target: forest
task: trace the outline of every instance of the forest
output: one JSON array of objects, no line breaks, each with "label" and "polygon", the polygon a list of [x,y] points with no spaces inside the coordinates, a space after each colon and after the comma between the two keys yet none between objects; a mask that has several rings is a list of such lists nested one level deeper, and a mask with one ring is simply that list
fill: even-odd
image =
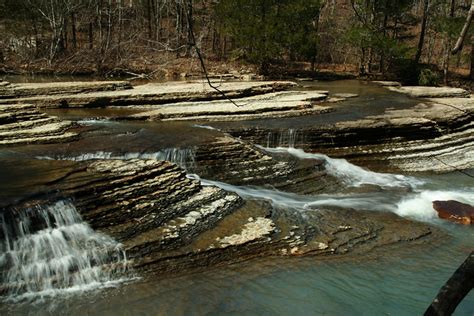
[{"label": "forest", "polygon": [[195,0],[2,0],[0,4],[0,71],[5,72],[61,72],[71,74],[93,74],[108,75],[128,73],[145,73],[151,77],[174,76],[197,65],[197,49],[212,69],[219,66],[222,72],[237,65],[248,65],[263,74],[329,70],[335,72],[347,72],[362,76],[368,75],[390,77],[422,84],[434,84],[448,80],[452,77],[468,79],[474,77],[474,45],[471,34],[467,33],[465,43],[458,54],[451,54],[471,5],[469,0]]}]

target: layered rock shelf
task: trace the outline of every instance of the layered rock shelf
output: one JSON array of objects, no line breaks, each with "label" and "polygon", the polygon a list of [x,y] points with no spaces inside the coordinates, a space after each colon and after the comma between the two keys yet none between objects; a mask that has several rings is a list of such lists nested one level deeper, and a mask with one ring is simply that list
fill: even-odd
[{"label": "layered rock shelf", "polygon": [[130,83],[125,81],[102,81],[80,82],[60,82],[38,83],[11,83],[4,81],[0,83],[0,99],[6,99],[30,97],[66,94],[75,94],[96,92],[103,91],[116,91],[120,90],[131,89],[132,87]]},{"label": "layered rock shelf", "polygon": [[[1,208],[2,216],[9,221],[14,221],[17,211],[34,205],[56,200],[71,200],[83,218],[96,230],[103,232],[121,242],[133,268],[151,270],[157,273],[182,271],[270,255],[290,256],[295,255],[339,255],[347,253],[363,253],[381,246],[394,245],[404,242],[421,243],[438,235],[438,231],[427,225],[403,219],[393,214],[319,208],[309,211],[304,215],[297,211],[281,209],[263,201],[245,201],[237,195],[214,186],[202,186],[199,181],[188,178],[183,170],[171,163],[164,161],[132,159],[128,160],[99,160],[63,163],[59,161],[49,161],[52,167],[65,168],[54,181],[49,180],[43,183],[43,192]],[[32,213],[30,218],[33,222],[36,218]]]},{"label": "layered rock shelf", "polygon": [[391,167],[392,170],[417,171],[451,171],[457,169],[465,169],[474,167],[474,132],[473,128],[474,108],[474,98],[432,98],[411,108],[406,109],[388,110],[382,115],[369,116],[363,119],[344,121],[329,125],[324,124],[320,126],[303,128],[294,130],[233,128],[226,129],[232,136],[241,138],[250,142],[271,147],[280,146],[281,135],[292,133],[296,146],[310,152],[321,152],[336,157],[343,157],[364,165],[368,164],[376,167],[377,162],[381,162],[384,168]]},{"label": "layered rock shelf", "polygon": [[77,138],[78,134],[69,130],[75,125],[69,121],[64,121],[57,118],[38,111],[34,105],[22,104],[4,104],[0,106],[0,145],[16,145],[38,143],[46,143],[65,142]]},{"label": "layered rock shelf", "polygon": [[[220,99],[224,98],[221,93],[209,87],[208,82],[200,81],[188,82],[150,83],[133,87],[133,89],[125,89],[110,91],[97,91],[86,93],[72,93],[67,92],[66,88],[68,84],[75,85],[72,83],[64,83],[64,92],[52,95],[38,95],[27,97],[19,98],[15,95],[0,101],[0,103],[12,102],[25,103],[33,103],[40,107],[58,108],[71,107],[83,107],[92,108],[99,107],[122,106],[152,105],[191,101],[206,101]],[[239,98],[279,91],[292,87],[295,83],[284,81],[263,81],[261,82],[215,82],[221,92],[225,93],[228,98]]]},{"label": "layered rock shelf", "polygon": [[151,110],[132,115],[128,119],[145,120],[195,120],[218,121],[241,120],[260,118],[269,118],[306,115],[311,114],[319,114],[331,111],[331,108],[317,105],[315,105],[315,101],[320,101],[325,99],[329,96],[327,91],[301,91],[295,92],[285,91],[287,92],[269,93],[256,96],[237,99],[232,102],[228,100],[204,102],[184,102],[168,104],[160,107],[155,107]]},{"label": "layered rock shelf", "polygon": [[235,185],[266,185],[287,192],[295,192],[303,194],[310,194],[336,192],[341,185],[338,179],[327,174],[322,160],[302,161],[285,156],[271,156],[255,147],[235,138],[224,136],[214,141],[198,146],[194,156],[195,166],[189,170],[196,173],[203,178],[220,181]]}]

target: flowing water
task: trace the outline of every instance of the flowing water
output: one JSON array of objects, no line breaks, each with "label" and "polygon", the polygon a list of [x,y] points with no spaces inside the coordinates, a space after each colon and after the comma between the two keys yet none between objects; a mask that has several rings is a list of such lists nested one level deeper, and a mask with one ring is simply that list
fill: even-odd
[{"label": "flowing water", "polygon": [[82,292],[89,289],[111,286],[122,281],[119,276],[125,272],[127,265],[126,257],[119,244],[110,238],[94,231],[83,221],[71,201],[59,201],[48,205],[37,205],[30,208],[19,210],[14,214],[1,214],[0,219],[3,238],[0,247],[1,292],[5,295],[7,299],[16,301],[28,298],[39,298],[74,292]]},{"label": "flowing water", "polygon": [[[322,154],[308,153],[296,148],[302,136],[298,131],[299,125],[312,122],[310,117],[237,123],[232,124],[288,126],[278,135],[269,135],[267,146],[260,148],[270,154],[289,155],[299,159],[323,160],[327,171],[341,181],[341,189],[339,193],[304,196],[256,186],[237,186],[188,175],[201,181],[203,185],[214,185],[236,193],[246,199],[264,199],[277,206],[297,212],[316,212],[318,208],[343,207],[380,212],[392,212],[439,227],[450,237],[432,244],[395,250],[387,249],[361,256],[322,260],[311,258],[293,258],[289,260],[270,258],[219,268],[212,268],[205,272],[169,277],[146,277],[139,281],[122,283],[132,277],[126,266],[126,256],[117,242],[91,229],[80,217],[71,201],[53,201],[18,211],[15,220],[2,214],[0,220],[1,252],[0,256],[1,282],[0,292],[6,299],[0,305],[0,315],[46,315],[53,314],[76,315],[220,315],[224,314],[249,315],[421,315],[447,279],[474,248],[474,232],[471,228],[438,220],[431,204],[433,200],[453,199],[474,205],[474,180],[461,173],[410,175],[400,175],[374,172],[354,165],[344,159],[335,159]],[[49,159],[60,160],[63,167],[72,161],[95,159],[125,159],[136,158],[174,161],[191,172],[195,163],[195,152],[198,145],[222,136],[218,129],[220,124],[204,125],[200,123],[122,123],[96,118],[113,112],[82,110],[58,110],[54,114],[77,121],[88,129],[85,139],[66,145],[44,145],[16,147],[0,151],[1,198],[23,195],[25,191],[34,191],[36,184],[31,175],[46,179],[59,177],[48,163]],[[379,88],[348,81],[348,88],[316,82],[313,88],[335,90],[329,92],[355,92],[362,96],[340,105],[342,119],[379,112],[372,101],[382,93]],[[472,291],[457,309],[456,315],[474,315],[474,294]],[[384,97],[389,107],[404,107],[409,103],[405,97],[388,93]],[[355,114],[345,114],[353,104],[361,104]],[[335,113],[327,119],[336,119]]]}]

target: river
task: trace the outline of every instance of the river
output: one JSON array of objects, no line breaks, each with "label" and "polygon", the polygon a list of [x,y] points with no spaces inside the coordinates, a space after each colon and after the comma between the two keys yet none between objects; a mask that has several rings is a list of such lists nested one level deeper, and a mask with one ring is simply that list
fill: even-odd
[{"label": "river", "polygon": [[[237,193],[245,199],[262,199],[297,212],[316,212],[318,206],[348,207],[377,212],[393,212],[411,219],[430,223],[445,232],[447,237],[432,243],[404,249],[381,249],[365,255],[321,259],[316,257],[283,259],[279,258],[267,258],[175,276],[130,275],[115,282],[101,280],[95,289],[62,292],[25,298],[14,297],[3,301],[0,307],[0,315],[31,315],[205,315],[237,314],[243,315],[418,315],[423,313],[444,283],[473,249],[474,232],[472,228],[442,221],[436,217],[430,203],[435,199],[455,199],[474,205],[474,179],[458,172],[443,174],[415,174],[397,175],[373,172],[353,165],[346,161],[319,154],[306,153],[298,149],[297,141],[292,149],[287,143],[278,148],[261,148],[269,153],[292,155],[299,159],[323,159],[329,171],[348,187],[370,185],[380,188],[361,193],[346,191],[343,187],[339,193],[310,196],[286,193],[264,187],[235,186],[225,183],[201,178],[203,185],[215,185]],[[212,124],[216,130],[201,122],[171,123],[121,122],[105,119],[121,112],[113,110],[50,110],[52,114],[79,121],[85,128],[85,137],[72,144],[19,146],[0,150],[1,199],[13,200],[35,189],[35,178],[49,178],[52,172],[46,162],[50,159],[68,160],[145,158],[173,160],[185,168],[192,169],[194,147],[221,136],[219,123]],[[380,112],[374,105],[384,103],[386,107],[408,107],[412,101],[402,96],[381,92],[380,88],[349,81],[350,82],[314,83],[304,89],[326,89],[333,93],[340,92],[359,93],[359,98],[351,99],[340,105],[340,120]],[[283,126],[289,130],[315,121],[308,118],[241,122],[232,124]],[[470,292],[456,311],[455,315],[474,315],[474,292]],[[317,120],[337,120],[338,112],[320,116]],[[358,103],[361,109],[353,113],[348,110]],[[474,175],[474,169],[465,171]],[[106,239],[107,244],[114,243]]]}]

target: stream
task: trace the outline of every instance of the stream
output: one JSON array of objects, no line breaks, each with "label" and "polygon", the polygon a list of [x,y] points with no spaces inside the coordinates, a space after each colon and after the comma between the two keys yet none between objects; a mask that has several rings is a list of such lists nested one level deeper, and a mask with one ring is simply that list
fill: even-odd
[{"label": "stream", "polygon": [[[82,220],[69,201],[52,202],[48,207],[34,211],[44,217],[44,227],[30,234],[25,230],[6,232],[7,220],[0,217],[4,236],[15,234],[22,237],[15,243],[7,238],[1,245],[0,265],[7,252],[17,253],[16,265],[8,277],[23,278],[37,287],[10,295],[0,306],[0,315],[48,315],[53,314],[76,315],[281,315],[419,315],[428,307],[440,288],[473,249],[474,233],[472,227],[459,225],[440,220],[432,207],[432,201],[453,199],[474,205],[474,179],[458,172],[443,174],[391,174],[359,167],[347,161],[301,150],[291,131],[301,126],[340,119],[352,119],[378,113],[382,110],[373,106],[375,98],[387,108],[399,108],[412,105],[412,100],[360,82],[348,81],[344,83],[312,83],[304,89],[323,89],[335,93],[343,92],[358,93],[359,97],[345,101],[339,105],[341,111],[316,117],[274,119],[229,123],[241,126],[276,126],[289,129],[287,138],[279,141],[280,146],[271,147],[265,143],[258,147],[271,155],[286,155],[296,159],[322,160],[329,174],[339,179],[343,186],[339,192],[310,196],[284,192],[261,186],[237,186],[200,177],[192,172],[196,147],[222,136],[222,123],[187,122],[179,123],[121,122],[105,119],[120,114],[120,110],[49,110],[50,114],[77,121],[84,127],[83,138],[73,143],[64,144],[19,146],[0,149],[0,197],[3,201],[14,200],[35,190],[35,178],[50,178],[55,172],[48,167],[47,160],[76,161],[95,159],[126,159],[135,158],[173,161],[188,171],[188,177],[200,180],[203,186],[213,185],[234,192],[247,200],[266,200],[274,205],[300,213],[317,212],[318,207],[350,208],[378,212],[393,212],[401,216],[431,224],[446,232],[448,237],[435,243],[403,249],[381,249],[368,254],[335,258],[300,257],[288,259],[267,258],[175,276],[137,276],[132,273],[125,277],[126,256],[115,241],[94,231]],[[27,271],[23,267],[56,255],[66,258],[75,252],[78,262],[64,260],[55,267],[64,277],[59,290],[53,290],[52,284],[35,284],[47,268],[38,266]],[[474,316],[474,293],[472,290],[457,309],[455,315]],[[99,272],[95,267],[110,263],[118,267],[116,271]],[[73,280],[67,274],[71,266],[78,266],[78,277]],[[40,251],[47,258],[41,258],[32,240],[49,249]],[[53,243],[63,244],[58,255]],[[60,216],[57,208],[69,210]],[[53,216],[60,225],[48,222]],[[355,104],[360,104],[356,111],[349,111]],[[67,239],[76,241],[73,245],[67,244]],[[474,175],[474,169],[465,171]]]}]

